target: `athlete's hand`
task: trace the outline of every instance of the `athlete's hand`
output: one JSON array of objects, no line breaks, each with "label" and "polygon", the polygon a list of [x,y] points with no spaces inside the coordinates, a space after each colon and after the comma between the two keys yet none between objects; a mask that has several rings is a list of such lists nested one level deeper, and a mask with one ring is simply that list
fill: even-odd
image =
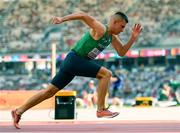
[{"label": "athlete's hand", "polygon": [[132,37],[135,39],[137,39],[142,30],[142,26],[139,24],[135,24],[133,28],[132,29]]},{"label": "athlete's hand", "polygon": [[54,17],[51,19],[51,23],[54,24],[61,24],[63,22],[62,18],[58,17]]}]

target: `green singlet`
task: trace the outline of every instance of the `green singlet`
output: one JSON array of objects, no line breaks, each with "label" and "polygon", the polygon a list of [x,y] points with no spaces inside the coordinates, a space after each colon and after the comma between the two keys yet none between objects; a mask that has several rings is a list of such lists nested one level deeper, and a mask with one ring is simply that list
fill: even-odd
[{"label": "green singlet", "polygon": [[99,53],[101,53],[112,41],[112,35],[108,35],[107,28],[106,26],[106,31],[104,35],[98,40],[94,40],[92,36],[91,36],[89,31],[86,32],[83,36],[75,45],[72,49],[72,51],[75,51],[79,56],[84,57],[91,59],[95,59]]}]

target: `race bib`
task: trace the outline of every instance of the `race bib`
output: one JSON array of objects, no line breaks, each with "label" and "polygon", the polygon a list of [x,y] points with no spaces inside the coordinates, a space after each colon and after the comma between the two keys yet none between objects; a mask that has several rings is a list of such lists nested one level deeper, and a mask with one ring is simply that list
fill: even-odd
[{"label": "race bib", "polygon": [[95,59],[100,52],[101,54],[101,51],[96,48],[93,49],[89,52],[87,56],[91,59]]}]

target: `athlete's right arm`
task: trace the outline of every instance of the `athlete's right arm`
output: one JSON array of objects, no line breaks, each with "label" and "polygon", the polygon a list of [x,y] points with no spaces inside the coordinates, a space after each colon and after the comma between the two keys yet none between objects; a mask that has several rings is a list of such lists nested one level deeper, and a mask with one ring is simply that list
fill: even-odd
[{"label": "athlete's right arm", "polygon": [[101,34],[103,35],[105,31],[105,26],[100,22],[93,17],[87,14],[88,13],[80,12],[75,12],[77,13],[73,13],[69,15],[62,17],[55,17],[52,19],[52,23],[55,24],[60,24],[66,21],[75,20],[81,20],[87,25],[96,33]]}]

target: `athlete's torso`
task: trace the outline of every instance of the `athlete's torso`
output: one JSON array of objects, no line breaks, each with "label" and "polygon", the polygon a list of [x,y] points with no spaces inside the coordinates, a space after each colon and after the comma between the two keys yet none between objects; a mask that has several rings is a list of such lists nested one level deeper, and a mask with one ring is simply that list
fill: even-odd
[{"label": "athlete's torso", "polygon": [[106,30],[103,36],[104,37],[102,37],[98,40],[94,40],[89,31],[84,34],[82,38],[78,41],[72,49],[74,51],[80,56],[89,58],[90,59],[95,59],[99,53],[101,53],[112,41],[112,35],[108,35],[107,28],[106,26]]}]

